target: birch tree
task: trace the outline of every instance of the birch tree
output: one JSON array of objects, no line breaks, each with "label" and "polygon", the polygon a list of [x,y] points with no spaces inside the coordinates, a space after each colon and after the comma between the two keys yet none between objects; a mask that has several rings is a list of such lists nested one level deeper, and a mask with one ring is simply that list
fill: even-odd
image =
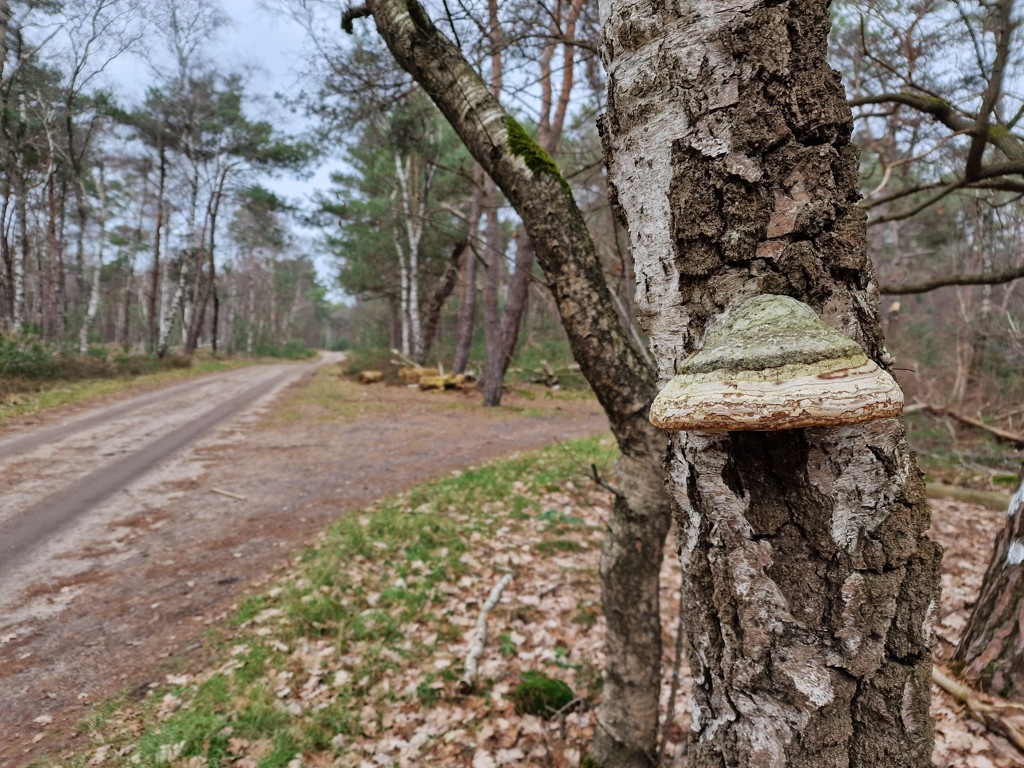
[{"label": "birch tree", "polygon": [[[679,432],[672,435],[668,464],[680,535],[690,664],[695,684],[689,766],[786,766],[902,768],[930,766],[932,723],[929,715],[930,623],[938,593],[939,549],[923,535],[930,522],[920,476],[898,419],[883,419],[866,425],[759,432]],[[702,346],[705,332],[719,314],[758,294],[789,295],[812,307],[825,323],[858,343],[872,360],[888,365],[877,312],[878,293],[865,247],[865,215],[857,205],[857,150],[850,142],[851,116],[840,81],[825,61],[829,23],[827,2],[778,3],[750,0],[728,6],[688,2],[677,5],[607,0],[601,6],[610,94],[603,128],[611,183],[636,261],[637,311],[665,383],[682,360]]]},{"label": "birch tree", "polygon": [[602,601],[607,624],[605,677],[599,719],[591,756],[598,764],[644,768],[656,752],[660,682],[661,648],[658,585],[663,546],[669,523],[660,462],[665,442],[645,419],[654,388],[651,371],[619,322],[596,250],[569,186],[550,157],[505,110],[479,75],[415,0],[374,0],[345,14],[342,26],[351,30],[354,18],[371,14],[378,31],[399,64],[411,74],[440,109],[473,156],[519,213],[545,274],[576,359],[607,414],[621,452],[615,499],[602,553]]}]

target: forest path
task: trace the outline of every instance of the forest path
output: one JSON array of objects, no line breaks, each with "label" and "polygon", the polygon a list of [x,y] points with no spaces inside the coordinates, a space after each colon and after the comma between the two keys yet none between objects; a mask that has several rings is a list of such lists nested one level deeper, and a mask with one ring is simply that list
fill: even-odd
[{"label": "forest path", "polygon": [[92,704],[123,690],[143,692],[169,669],[170,656],[203,651],[198,641],[207,626],[223,620],[235,603],[340,514],[435,476],[513,452],[603,431],[608,424],[594,401],[510,399],[512,408],[482,409],[475,394],[427,394],[402,388],[341,386],[329,405],[303,395],[282,407],[322,364],[338,360],[329,356],[315,364],[255,366],[192,381],[121,402],[77,410],[75,417],[44,416],[45,424],[0,432],[0,768],[20,767],[81,737],[79,722]]}]

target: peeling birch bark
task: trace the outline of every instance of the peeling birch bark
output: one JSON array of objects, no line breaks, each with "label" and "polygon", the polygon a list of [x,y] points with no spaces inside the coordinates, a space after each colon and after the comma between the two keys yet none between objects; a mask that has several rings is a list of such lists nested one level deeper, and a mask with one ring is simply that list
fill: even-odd
[{"label": "peeling birch bark", "polygon": [[[930,765],[932,726],[928,711],[932,611],[937,598],[939,549],[923,535],[930,522],[921,479],[898,420],[884,419],[861,425],[766,432],[675,433],[667,458],[685,571],[689,657],[695,683],[690,767],[742,766],[761,768],[916,768]],[[884,369],[886,359],[877,311],[878,292],[866,254],[864,214],[857,209],[857,149],[850,144],[851,118],[838,77],[825,63],[828,5],[822,1],[782,4],[753,0],[722,5],[693,0],[670,6],[647,1],[602,0],[603,52],[609,75],[608,113],[601,124],[615,207],[628,230],[636,267],[638,320],[650,339],[662,383],[672,378],[680,361],[701,348],[710,320],[753,295],[780,294],[801,300]]]}]

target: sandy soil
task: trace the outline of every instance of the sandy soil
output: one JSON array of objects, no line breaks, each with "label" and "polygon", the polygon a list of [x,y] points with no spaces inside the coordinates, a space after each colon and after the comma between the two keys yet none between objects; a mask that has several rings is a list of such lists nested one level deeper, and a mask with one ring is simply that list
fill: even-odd
[{"label": "sandy soil", "polygon": [[[236,601],[284,564],[330,520],[347,511],[421,481],[483,460],[601,431],[608,426],[596,403],[534,399],[497,410],[476,407],[473,394],[426,395],[405,389],[376,387],[357,391],[352,397],[374,407],[354,408],[351,422],[267,428],[264,421],[285,389],[300,385],[318,365],[257,366],[190,382],[133,399],[52,413],[0,431],[0,734],[0,768],[14,768],[81,740],[81,719],[93,704],[122,691],[141,692],[161,677],[172,656],[203,653],[198,641],[207,626],[223,619]],[[35,528],[25,520],[42,519]]]}]

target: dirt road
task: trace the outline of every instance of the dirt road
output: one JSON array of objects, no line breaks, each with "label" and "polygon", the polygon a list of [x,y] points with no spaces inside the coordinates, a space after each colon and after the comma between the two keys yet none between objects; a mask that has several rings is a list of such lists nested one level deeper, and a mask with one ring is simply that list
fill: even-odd
[{"label": "dirt road", "polygon": [[600,431],[607,427],[599,408],[591,402],[524,401],[524,408],[482,409],[465,395],[428,396],[406,389],[342,387],[337,397],[351,399],[350,413],[342,420],[314,411],[290,425],[268,428],[264,420],[280,400],[312,375],[319,364],[258,366],[196,380],[114,404],[46,417],[47,423],[0,433],[0,768],[20,766],[82,738],[78,722],[92,703],[121,691],[143,691],[169,669],[173,655],[208,652],[197,642],[206,627],[222,619],[236,602],[339,514],[428,478],[508,453]]}]

